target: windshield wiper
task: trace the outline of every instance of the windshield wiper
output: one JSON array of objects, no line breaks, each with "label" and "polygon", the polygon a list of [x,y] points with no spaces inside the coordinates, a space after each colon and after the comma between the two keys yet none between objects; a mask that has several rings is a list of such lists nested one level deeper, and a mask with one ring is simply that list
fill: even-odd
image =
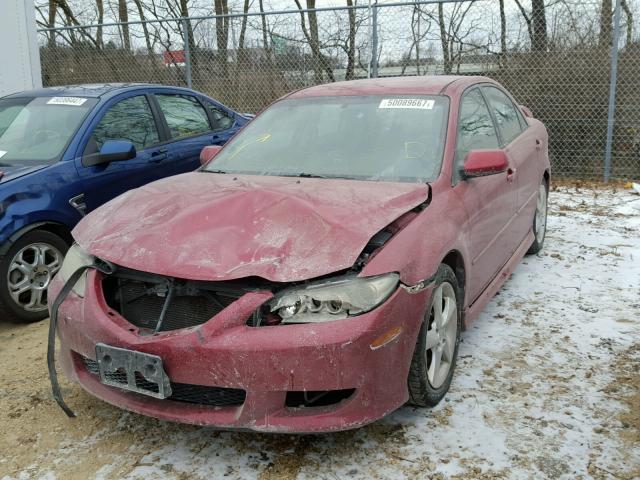
[{"label": "windshield wiper", "polygon": [[205,169],[204,172],[211,173],[221,174],[225,174],[228,172],[221,170],[211,170]]},{"label": "windshield wiper", "polygon": [[291,174],[280,174],[279,176],[288,177],[292,177],[311,178],[323,178],[325,179],[330,177],[328,177],[323,175],[310,173],[302,172],[301,173]]}]

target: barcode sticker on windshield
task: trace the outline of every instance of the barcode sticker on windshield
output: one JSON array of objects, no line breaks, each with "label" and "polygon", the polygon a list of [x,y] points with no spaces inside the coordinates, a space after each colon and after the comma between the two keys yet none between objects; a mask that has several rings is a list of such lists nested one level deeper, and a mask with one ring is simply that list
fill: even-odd
[{"label": "barcode sticker on windshield", "polygon": [[401,98],[397,99],[383,99],[378,107],[381,109],[421,109],[432,110],[436,104],[434,100],[419,99]]},{"label": "barcode sticker on windshield", "polygon": [[82,106],[87,100],[86,98],[74,97],[53,97],[47,101],[47,104],[52,105]]}]

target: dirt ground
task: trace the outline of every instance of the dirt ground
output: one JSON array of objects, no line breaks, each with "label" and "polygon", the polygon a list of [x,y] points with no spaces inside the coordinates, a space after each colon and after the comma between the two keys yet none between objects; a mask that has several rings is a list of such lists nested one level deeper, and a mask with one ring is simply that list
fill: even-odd
[{"label": "dirt ground", "polygon": [[640,199],[621,189],[586,189],[582,187],[562,187],[552,192],[547,242],[543,253],[526,259],[468,332],[464,332],[458,368],[448,398],[433,410],[403,407],[386,418],[360,430],[329,435],[303,436],[224,432],[164,422],[122,411],[89,396],[81,388],[62,379],[65,397],[79,417],[69,420],[52,400],[45,365],[47,322],[21,326],[0,321],[0,479],[171,478],[351,479],[364,478],[536,478],[627,479],[640,478]]}]

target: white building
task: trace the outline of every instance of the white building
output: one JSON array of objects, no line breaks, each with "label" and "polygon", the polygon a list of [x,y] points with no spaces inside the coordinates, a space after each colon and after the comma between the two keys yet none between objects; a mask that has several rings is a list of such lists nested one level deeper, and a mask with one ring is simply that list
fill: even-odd
[{"label": "white building", "polygon": [[37,36],[34,5],[32,0],[2,0],[0,19],[0,45],[2,45],[2,63],[0,67],[0,96],[23,90],[42,87],[39,52],[37,42]]}]

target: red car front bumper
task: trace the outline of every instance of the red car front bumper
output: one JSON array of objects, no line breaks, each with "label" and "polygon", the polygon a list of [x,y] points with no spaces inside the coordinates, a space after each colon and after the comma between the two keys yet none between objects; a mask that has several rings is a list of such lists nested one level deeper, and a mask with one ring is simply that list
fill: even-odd
[{"label": "red car front bumper", "polygon": [[[58,318],[58,333],[61,343],[60,361],[67,376],[93,395],[116,406],[161,419],[223,428],[278,432],[314,432],[343,430],[357,427],[381,418],[407,401],[407,374],[430,289],[412,295],[400,288],[380,307],[364,315],[331,323],[261,327],[248,327],[246,321],[256,308],[270,297],[270,293],[248,293],[203,325],[141,337],[136,328],[108,306],[102,294],[100,273],[90,271],[84,300],[72,293],[61,306]],[[86,359],[94,360],[97,342],[160,356],[171,381],[185,384],[246,390],[245,402],[236,406],[212,406],[167,399],[161,400],[101,384],[97,375],[86,369]],[[355,390],[348,398],[331,405],[308,407],[286,407],[287,392],[349,390]],[[401,331],[398,335],[378,348],[370,346],[382,336]],[[61,287],[58,279],[51,287],[52,299]]]}]

